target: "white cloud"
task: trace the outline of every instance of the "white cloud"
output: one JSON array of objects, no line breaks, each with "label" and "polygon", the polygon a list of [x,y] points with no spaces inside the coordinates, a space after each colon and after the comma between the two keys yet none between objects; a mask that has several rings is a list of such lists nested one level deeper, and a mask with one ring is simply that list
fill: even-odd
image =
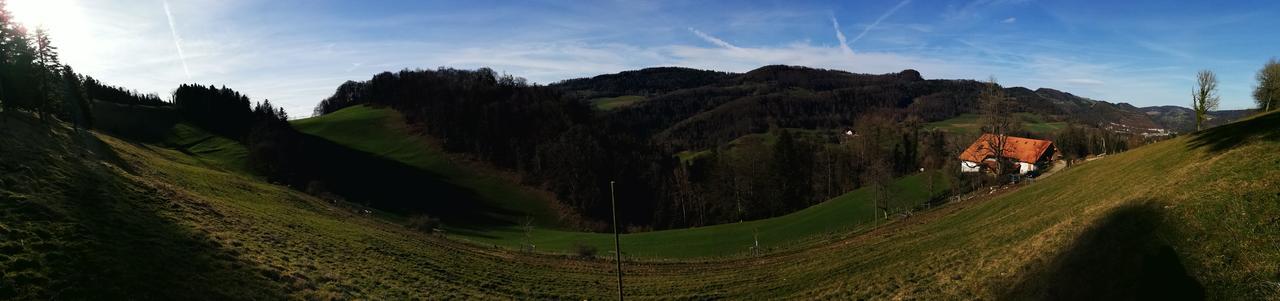
[{"label": "white cloud", "polygon": [[1014,17],[1010,17],[1001,21],[1001,23],[1006,24],[1011,24],[1016,22],[1018,18]]},{"label": "white cloud", "polygon": [[1148,41],[1135,41],[1138,45],[1149,50],[1170,56],[1184,59],[1188,59],[1192,58],[1192,54],[1182,49],[1164,44]]},{"label": "white cloud", "polygon": [[1071,78],[1063,80],[1065,83],[1079,85],[1101,85],[1105,83],[1100,80],[1087,78]]}]

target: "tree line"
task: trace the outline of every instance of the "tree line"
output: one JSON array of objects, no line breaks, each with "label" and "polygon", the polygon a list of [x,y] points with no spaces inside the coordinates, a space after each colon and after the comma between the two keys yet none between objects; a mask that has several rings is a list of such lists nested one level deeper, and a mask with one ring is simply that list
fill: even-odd
[{"label": "tree line", "polygon": [[6,112],[25,111],[32,112],[47,122],[51,117],[69,122],[77,127],[91,127],[95,122],[93,107],[94,100],[130,105],[162,106],[167,105],[157,94],[145,94],[119,87],[105,84],[91,77],[75,72],[72,66],[62,63],[59,57],[58,50],[48,32],[40,28],[31,30],[13,20],[5,1],[0,0],[0,108]]},{"label": "tree line", "polygon": [[71,67],[60,62],[57,50],[47,32],[41,28],[31,31],[14,21],[4,2],[0,0],[0,107],[6,114],[19,110],[33,112],[44,120],[54,117],[71,122],[77,126],[89,124],[91,120],[89,99],[83,83],[84,77],[74,72]]},{"label": "tree line", "polygon": [[674,165],[673,159],[663,155],[643,139],[630,135],[620,135],[608,131],[605,120],[586,102],[565,96],[560,90],[544,86],[531,85],[521,78],[498,74],[490,69],[468,70],[441,68],[434,70],[409,70],[379,73],[368,81],[343,83],[332,96],[317,104],[316,113],[325,114],[353,105],[367,105],[391,107],[402,113],[408,122],[419,125],[426,134],[438,141],[446,151],[469,154],[496,167],[517,172],[524,184],[542,188],[555,193],[558,199],[587,216],[600,219],[609,216],[609,180],[616,181],[618,190],[619,218],[634,224],[648,224],[651,218],[653,200],[660,197],[656,175]]},{"label": "tree line", "polygon": [[141,93],[135,90],[130,90],[122,87],[105,84],[89,76],[85,76],[83,82],[84,89],[89,99],[127,105],[166,106],[172,105],[164,100],[157,94],[153,93]]}]

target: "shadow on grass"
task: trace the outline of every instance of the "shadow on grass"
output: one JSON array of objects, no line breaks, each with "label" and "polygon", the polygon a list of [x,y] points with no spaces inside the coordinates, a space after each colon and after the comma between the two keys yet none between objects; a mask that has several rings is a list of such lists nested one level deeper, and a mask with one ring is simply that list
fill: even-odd
[{"label": "shadow on grass", "polygon": [[279,277],[277,273],[238,259],[232,251],[223,249],[220,245],[197,231],[175,224],[148,207],[165,205],[168,201],[140,195],[137,187],[126,187],[115,180],[107,180],[81,175],[74,188],[66,196],[68,217],[80,224],[76,235],[80,243],[66,254],[69,260],[64,264],[52,265],[51,273],[65,279],[60,297],[72,299],[206,299],[213,300],[279,298],[283,296],[283,288],[268,277]]},{"label": "shadow on grass", "polygon": [[1028,274],[1000,299],[1018,300],[1204,300],[1204,288],[1187,273],[1174,249],[1161,241],[1155,234],[1160,225],[1162,219],[1156,202],[1147,200],[1114,210],[1092,227],[1078,237],[1045,267],[1029,266],[1024,269]]},{"label": "shadow on grass", "polygon": [[[379,209],[402,213],[424,213],[441,219],[444,224],[454,228],[464,228],[472,230],[481,230],[499,226],[513,226],[521,213],[489,205],[474,191],[451,183],[439,175],[393,160],[370,153],[350,148],[316,136],[298,133],[305,152],[297,155],[302,156],[303,164],[307,165],[299,176],[322,181],[327,189],[353,202],[364,203]],[[300,187],[306,184],[296,183]]]},{"label": "shadow on grass", "polygon": [[[48,127],[8,128],[19,135],[0,135],[0,143],[9,146],[0,150],[0,173],[8,184],[0,188],[0,245],[0,271],[4,271],[0,284],[0,299],[124,300],[129,299],[194,300],[283,299],[284,288],[273,280],[278,274],[239,259],[235,254],[192,228],[178,224],[162,212],[182,205],[156,197],[155,193],[103,167],[101,160],[124,165],[111,148],[87,133],[68,133],[67,138],[48,134]],[[40,135],[46,139],[20,139],[27,135]],[[87,149],[91,154],[75,154]]]},{"label": "shadow on grass", "polygon": [[1280,140],[1280,113],[1273,112],[1268,114],[1257,116],[1253,118],[1215,127],[1195,133],[1189,144],[1195,148],[1206,148],[1212,152],[1221,152],[1235,147],[1252,139],[1260,139],[1274,141]]}]

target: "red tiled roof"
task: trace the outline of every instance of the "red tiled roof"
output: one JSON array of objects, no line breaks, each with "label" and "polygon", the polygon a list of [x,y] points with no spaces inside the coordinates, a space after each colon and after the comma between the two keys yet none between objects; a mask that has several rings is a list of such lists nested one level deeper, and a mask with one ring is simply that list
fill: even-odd
[{"label": "red tiled roof", "polygon": [[[1005,136],[1005,147],[1002,157],[1010,158],[1017,161],[1022,162],[1034,163],[1043,155],[1045,151],[1053,147],[1053,142],[1045,140],[1041,140],[1009,136]],[[959,159],[974,162],[980,162],[989,157],[993,156],[994,152],[991,147],[997,139],[996,136],[989,134],[983,134],[959,156]]]}]

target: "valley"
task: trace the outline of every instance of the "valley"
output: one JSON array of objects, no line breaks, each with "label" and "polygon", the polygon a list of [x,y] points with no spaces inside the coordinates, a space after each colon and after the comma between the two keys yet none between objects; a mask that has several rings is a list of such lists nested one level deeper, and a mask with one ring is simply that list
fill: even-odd
[{"label": "valley", "polygon": [[100,1],[0,0],[0,300],[1016,300],[1280,300],[1280,65],[1265,29],[1276,28],[1280,3],[1195,3],[1007,1],[571,2],[331,1]]}]

